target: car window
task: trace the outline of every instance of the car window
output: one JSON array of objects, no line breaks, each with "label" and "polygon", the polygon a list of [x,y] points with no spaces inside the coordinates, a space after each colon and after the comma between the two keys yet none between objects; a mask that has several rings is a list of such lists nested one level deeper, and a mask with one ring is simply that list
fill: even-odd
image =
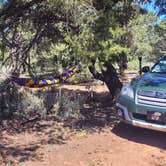
[{"label": "car window", "polygon": [[164,61],[159,61],[159,63],[155,64],[151,71],[151,72],[158,73],[166,73],[166,60]]}]

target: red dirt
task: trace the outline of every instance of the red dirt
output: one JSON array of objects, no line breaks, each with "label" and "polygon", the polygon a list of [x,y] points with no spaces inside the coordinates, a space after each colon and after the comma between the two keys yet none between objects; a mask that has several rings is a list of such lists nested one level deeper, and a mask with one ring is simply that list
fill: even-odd
[{"label": "red dirt", "polygon": [[[53,117],[47,120],[38,121],[34,124],[30,124],[21,132],[2,130],[0,138],[0,152],[2,160],[4,160],[3,166],[7,163],[11,163],[11,165],[30,166],[166,166],[166,133],[165,133],[139,128],[134,127],[118,122],[115,111],[113,111],[106,92],[108,92],[105,86],[101,85],[102,86],[94,86],[93,91],[99,92],[95,95],[100,98],[101,93],[106,95],[103,101],[103,105],[98,107],[96,102],[91,109],[86,109],[90,105],[86,105],[84,112],[87,112],[86,118],[73,126],[67,123],[68,122],[62,123],[58,122]],[[62,86],[66,89],[88,91],[84,86],[77,86]]]},{"label": "red dirt", "polygon": [[[85,132],[85,130],[77,131],[72,131],[68,128],[63,130],[60,125],[52,121],[48,122],[40,122],[40,129],[38,132],[37,130],[29,132],[28,131],[17,134],[12,135],[3,132],[3,136],[1,139],[1,151],[4,155],[6,162],[13,161],[15,165],[28,166],[85,166],[120,166],[124,165],[133,166],[166,166],[166,141],[165,143],[166,134],[164,133],[129,126],[121,123],[112,127],[103,127],[101,131],[97,129],[91,133]],[[57,131],[61,133],[59,135]]]}]

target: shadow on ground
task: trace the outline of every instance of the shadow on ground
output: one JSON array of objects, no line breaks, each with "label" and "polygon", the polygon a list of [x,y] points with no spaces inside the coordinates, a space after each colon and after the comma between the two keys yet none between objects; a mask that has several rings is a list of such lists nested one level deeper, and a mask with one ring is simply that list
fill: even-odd
[{"label": "shadow on ground", "polygon": [[137,143],[144,144],[152,146],[157,147],[163,150],[166,150],[166,143],[165,139],[166,137],[166,133],[157,131],[155,131],[148,129],[141,128],[132,126],[121,122],[112,129],[112,132],[118,136],[119,136],[126,139]]},{"label": "shadow on ground", "polygon": [[[68,136],[64,136],[64,132],[68,129],[67,134],[74,130],[77,131],[85,130],[91,133],[96,132],[102,132],[105,127],[110,128],[113,133],[123,138],[139,143],[157,147],[161,149],[166,150],[166,142],[165,144],[166,133],[162,133],[154,131],[133,127],[119,122],[114,104],[111,100],[110,96],[108,92],[98,93],[93,92],[93,97],[91,97],[87,91],[75,90],[71,90],[65,89],[65,94],[72,94],[80,96],[85,96],[85,100],[83,105],[81,109],[81,115],[79,119],[70,119],[61,121],[56,117],[50,114],[44,120],[37,118],[27,123],[23,123],[11,121],[7,123],[6,127],[1,129],[0,142],[0,150],[2,158],[6,160],[11,158],[15,159],[20,162],[31,160],[42,160],[44,154],[38,154],[37,151],[44,146],[55,144],[61,145],[66,143],[69,138]],[[5,140],[5,133],[10,136],[20,134],[25,132],[34,133],[38,140],[33,140],[33,138],[29,138],[29,143],[25,144],[13,144],[12,140]],[[20,142],[24,142],[23,138]]]},{"label": "shadow on ground", "polygon": [[[60,119],[50,113],[45,119],[35,118],[29,121],[25,122],[21,120],[10,120],[6,121],[1,127],[0,144],[0,161],[2,159],[6,161],[10,161],[17,160],[18,162],[22,162],[30,160],[42,160],[44,154],[38,154],[38,150],[44,146],[48,146],[54,144],[60,145],[65,144],[69,137],[64,134],[65,133],[70,134],[70,132],[75,131],[75,132],[85,130],[90,133],[95,132],[102,132],[103,128],[107,126],[112,127],[119,122],[118,121],[115,110],[112,103],[108,92],[101,93],[97,93],[93,92],[93,97],[90,97],[90,93],[88,91],[74,90],[63,89],[63,91],[66,95],[84,96],[85,100],[81,108],[80,113],[81,115],[79,119],[70,119],[66,120]],[[26,143],[23,137],[19,137],[25,133],[34,134],[38,138],[35,140],[30,137],[28,143]],[[57,90],[51,92],[53,97],[54,92],[56,95]],[[15,139],[20,139],[16,144]],[[44,93],[49,93],[45,91]]]},{"label": "shadow on ground", "polygon": [[[111,100],[111,97],[108,92],[102,93],[95,93],[94,91],[93,96],[93,98],[88,96],[89,95],[88,93],[84,93],[85,97],[86,95],[87,97],[86,101],[81,109],[81,118],[75,121],[73,122],[75,123],[68,123],[68,121],[64,123],[64,126],[69,126],[67,127],[73,128],[77,130],[87,130],[91,132],[102,132],[104,127],[109,126],[109,127],[113,127],[115,125],[119,122],[114,104]],[[79,91],[76,92],[80,93]]]},{"label": "shadow on ground", "polygon": [[[55,131],[58,130],[61,132],[61,127],[60,129],[55,127],[53,123],[55,122],[48,123],[43,121],[39,121],[35,123],[37,124],[32,124],[22,130],[22,132],[17,133],[15,129],[11,133],[11,129],[8,134],[3,134],[6,132],[2,131],[0,138],[0,164],[1,166],[1,161],[4,161],[5,164],[11,164],[15,165],[17,163],[23,162],[28,160],[35,161],[35,160],[42,161],[43,157],[43,154],[38,152],[37,151],[44,146],[51,146],[54,144],[60,145],[65,144],[66,139],[64,138],[60,135],[55,135]],[[34,133],[36,138],[34,138],[33,133]],[[33,128],[28,128],[31,127]],[[24,134],[27,133],[26,135]]]},{"label": "shadow on ground", "polygon": [[32,160],[36,158],[40,159],[35,153],[35,152],[39,147],[39,145],[34,144],[30,144],[25,147],[23,146],[12,146],[4,145],[0,145],[0,151],[1,149],[0,158],[1,158],[0,161],[2,160],[6,164],[8,164],[10,162],[14,163],[15,159],[19,157],[19,162],[22,162],[26,160]]}]

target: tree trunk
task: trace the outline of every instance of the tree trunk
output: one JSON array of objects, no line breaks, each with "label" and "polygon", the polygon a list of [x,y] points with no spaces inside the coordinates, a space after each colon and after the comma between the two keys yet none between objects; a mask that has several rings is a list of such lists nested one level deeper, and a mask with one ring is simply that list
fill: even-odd
[{"label": "tree trunk", "polygon": [[118,62],[119,70],[120,74],[123,75],[124,74],[124,70],[127,69],[127,55],[125,53],[121,53],[120,56],[120,58]]},{"label": "tree trunk", "polygon": [[119,79],[116,70],[111,63],[112,62],[105,62],[104,67],[106,67],[106,70],[102,70],[101,73],[97,72],[95,68],[95,60],[92,60],[92,64],[93,65],[89,66],[90,73],[91,72],[95,79],[101,80],[101,81],[105,82],[105,83],[109,90],[112,96],[112,99],[115,98],[120,91],[122,87],[122,84]]},{"label": "tree trunk", "polygon": [[104,81],[108,88],[112,96],[112,98],[116,97],[116,96],[120,91],[122,87],[122,84],[119,79],[116,70],[110,62],[106,62],[105,64],[106,70],[102,70],[102,73]]},{"label": "tree trunk", "polygon": [[18,65],[19,61],[18,63],[19,56],[17,52],[17,47],[16,49],[15,47],[11,49],[11,53],[10,53],[12,65],[12,68],[10,72],[11,72],[11,74],[18,76],[20,72],[20,68],[19,70]]}]

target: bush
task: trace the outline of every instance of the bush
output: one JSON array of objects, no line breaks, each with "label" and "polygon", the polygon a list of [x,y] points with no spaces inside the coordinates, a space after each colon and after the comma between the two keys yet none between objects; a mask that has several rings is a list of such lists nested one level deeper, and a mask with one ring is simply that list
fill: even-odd
[{"label": "bush", "polygon": [[135,70],[139,71],[139,62],[136,58],[136,61],[135,59],[129,62],[128,63],[128,64],[130,70]]},{"label": "bush", "polygon": [[93,80],[93,79],[92,75],[88,69],[84,69],[86,70],[82,70],[80,73],[76,74],[74,74],[76,75],[72,77],[67,81],[70,83],[75,83],[73,84],[82,83],[92,82]]},{"label": "bush", "polygon": [[[133,59],[132,61],[128,62],[128,65],[130,70],[134,70],[139,71],[139,63],[138,59]],[[142,68],[144,66],[148,66],[152,67],[154,63],[152,62],[148,62],[143,59],[142,60]]]},{"label": "bush", "polygon": [[20,94],[18,90],[14,85],[15,84],[11,84],[9,81],[5,80],[6,81],[2,80],[0,83],[0,120],[5,119],[11,118],[14,114],[17,110],[18,111],[21,105],[20,100],[21,102],[22,94]]},{"label": "bush", "polygon": [[43,103],[43,99],[36,95],[31,92],[26,92],[26,90],[23,94],[22,92],[22,100],[20,101],[21,105],[20,106],[17,110],[15,114],[16,116],[20,118],[20,117],[22,118],[29,119],[37,116],[38,117],[44,118],[46,115],[47,114],[46,109]]},{"label": "bush", "polygon": [[56,103],[54,105],[54,107],[57,108],[56,106],[58,105],[59,107],[58,116],[65,118],[65,119],[72,118],[78,119],[80,116],[80,110],[84,100],[83,97],[79,96],[76,93],[72,92],[68,92],[70,93],[66,92],[66,93],[62,92],[62,91],[60,88]]},{"label": "bush", "polygon": [[14,84],[5,81],[0,83],[0,93],[1,91],[0,100],[0,120],[18,118],[23,120],[24,119],[29,119],[35,117],[43,118],[47,116],[47,115],[51,113],[62,119],[73,118],[79,118],[81,105],[83,104],[83,99],[82,97],[77,95],[74,91],[70,92],[65,91],[60,89],[56,90],[52,89],[45,91],[43,89],[39,91],[27,90],[26,89],[22,90],[21,88],[15,86]]}]

